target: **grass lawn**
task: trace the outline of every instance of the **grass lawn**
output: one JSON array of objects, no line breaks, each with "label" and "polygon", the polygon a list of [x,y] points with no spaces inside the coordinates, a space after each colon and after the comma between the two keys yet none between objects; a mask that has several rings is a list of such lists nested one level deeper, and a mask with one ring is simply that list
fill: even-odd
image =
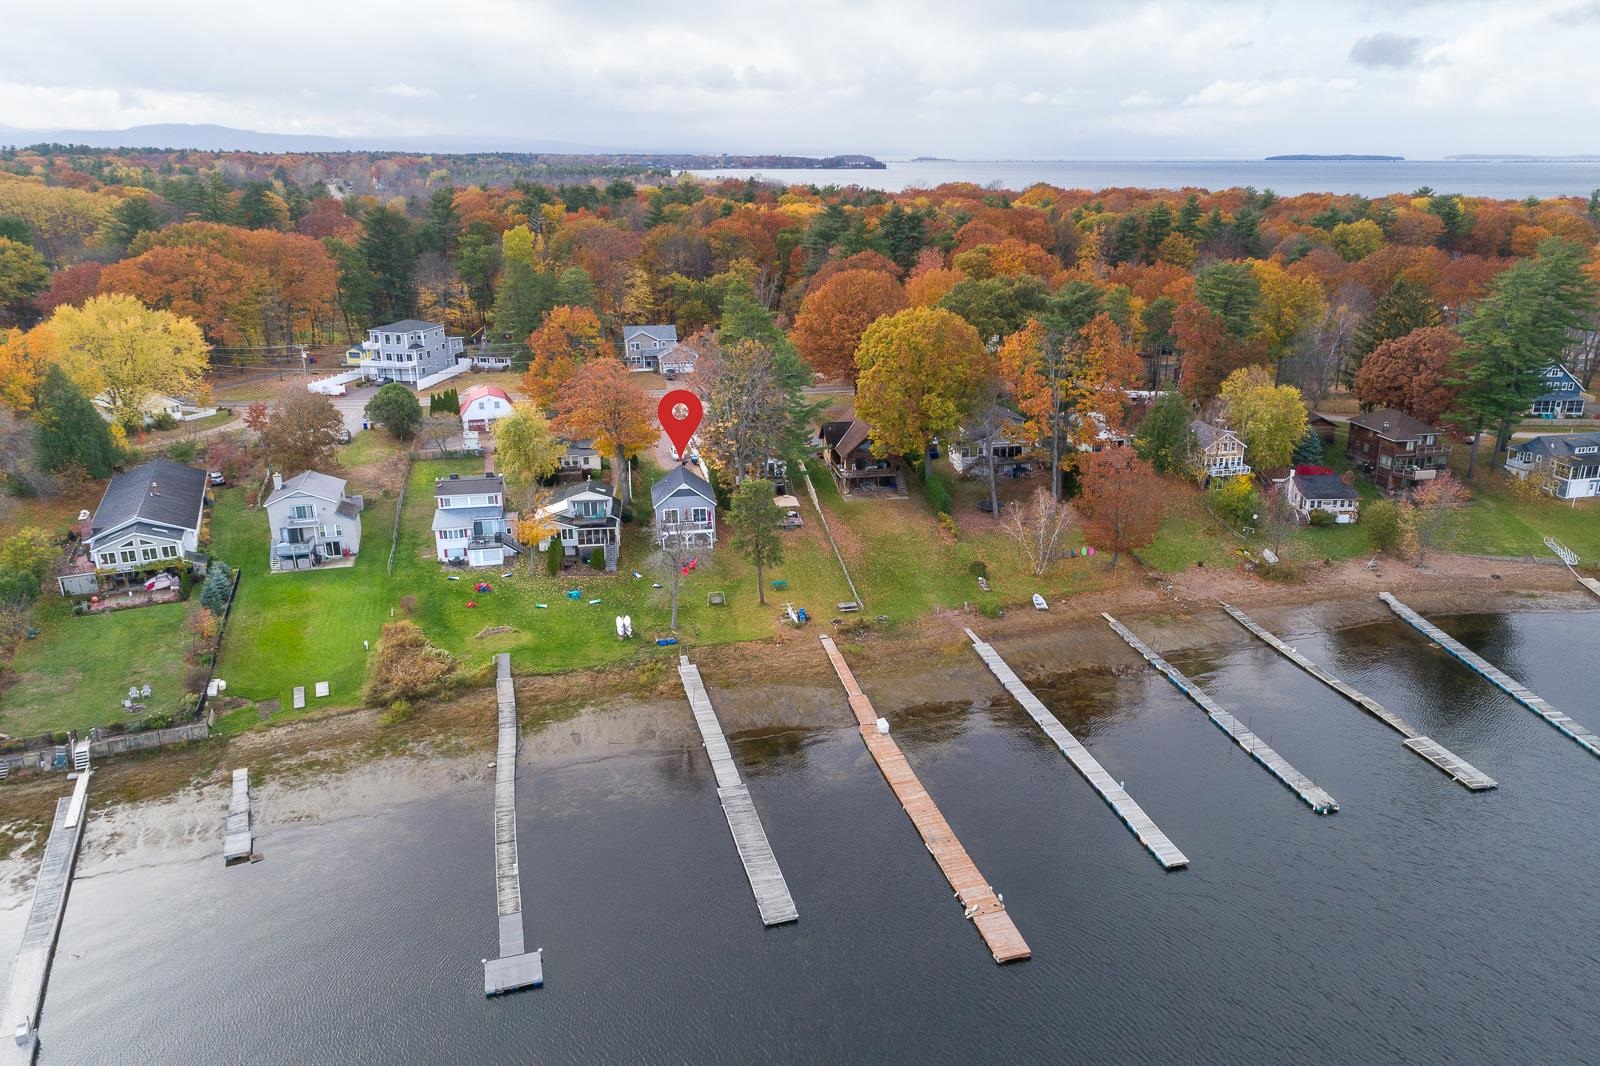
[{"label": "grass lawn", "polygon": [[1561,502],[1552,498],[1532,499],[1522,497],[1499,475],[1479,469],[1475,482],[1469,484],[1472,496],[1446,545],[1451,550],[1484,555],[1552,557],[1543,540],[1544,535],[1553,535],[1589,563],[1600,561],[1600,504],[1595,501]]},{"label": "grass lawn", "polygon": [[73,616],[70,600],[45,594],[34,608],[33,623],[41,630],[38,638],[22,641],[10,665],[17,681],[0,693],[0,730],[13,737],[109,724],[125,716],[120,704],[131,684],[150,684],[152,691],[148,712],[175,712],[182,702],[185,671],[183,652],[188,639],[186,620],[190,604],[178,603],[131,609],[90,616]]}]

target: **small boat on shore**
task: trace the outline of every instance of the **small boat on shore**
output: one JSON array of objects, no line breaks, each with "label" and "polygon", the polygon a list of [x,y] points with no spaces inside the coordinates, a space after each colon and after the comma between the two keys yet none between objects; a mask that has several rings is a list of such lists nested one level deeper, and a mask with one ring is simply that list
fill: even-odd
[{"label": "small boat on shore", "polygon": [[1041,594],[1036,593],[1032,595],[1032,602],[1035,609],[1043,611],[1048,609],[1048,603]]}]

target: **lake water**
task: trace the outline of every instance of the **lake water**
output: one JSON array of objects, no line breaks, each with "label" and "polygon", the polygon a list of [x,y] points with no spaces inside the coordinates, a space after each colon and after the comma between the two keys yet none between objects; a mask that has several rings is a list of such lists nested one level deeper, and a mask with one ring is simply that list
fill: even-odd
[{"label": "lake water", "polygon": [[1442,193],[1511,199],[1588,195],[1600,185],[1600,161],[1478,160],[1336,161],[1192,160],[986,161],[937,160],[933,161],[886,161],[887,170],[706,170],[693,172],[706,177],[760,177],[785,183],[854,185],[891,191],[933,187],[944,182],[968,182],[1018,191],[1040,182],[1063,188],[1103,189],[1121,187],[1172,189],[1197,188],[1214,190],[1250,186],[1288,195],[1316,192],[1358,194],[1371,197],[1411,192],[1426,185]]},{"label": "lake water", "polygon": [[[892,714],[895,736],[980,868],[1002,893],[1034,960],[996,967],[867,754],[840,699],[836,725],[732,743],[802,916],[796,925],[763,930],[720,812],[709,764],[697,744],[579,759],[525,758],[519,775],[519,827],[528,945],[544,947],[547,987],[488,1002],[481,995],[481,958],[495,949],[490,787],[477,772],[375,816],[287,825],[285,809],[268,810],[257,840],[265,863],[224,870],[211,838],[118,864],[88,854],[70,899],[43,1019],[42,1064],[57,1064],[1067,1062],[1594,1062],[1600,949],[1594,930],[1600,850],[1600,762],[1398,623],[1322,633],[1287,624],[1290,641],[1501,782],[1499,791],[1473,795],[1401,746],[1400,738],[1251,638],[1173,660],[1343,805],[1340,814],[1320,818],[1229,742],[1194,706],[1148,669],[1037,686],[1040,694],[1192,859],[1188,871],[1165,874],[980,666],[951,702]],[[1600,666],[1591,654],[1596,612],[1444,617],[1438,622],[1582,722],[1600,724]],[[867,692],[891,682],[863,674]]]}]

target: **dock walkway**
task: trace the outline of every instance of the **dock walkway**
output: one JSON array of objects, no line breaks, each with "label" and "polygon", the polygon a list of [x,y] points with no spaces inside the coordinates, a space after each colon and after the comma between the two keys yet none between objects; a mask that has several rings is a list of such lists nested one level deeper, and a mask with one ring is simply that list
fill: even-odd
[{"label": "dock walkway", "polygon": [[[79,775],[72,796],[59,798],[40,866],[40,870],[24,930],[12,969],[3,1016],[8,1035],[0,1040],[0,1066],[32,1063],[37,1056],[39,1016],[86,819],[87,789],[91,773],[87,770]],[[22,1041],[11,1038],[27,1026]]]},{"label": "dock walkway", "polygon": [[908,763],[895,741],[887,734],[878,731],[876,711],[855,680],[845,660],[830,636],[822,635],[820,640],[844,688],[865,744],[964,908],[965,916],[971,919],[998,964],[1031,958],[1031,951],[1006,911],[1003,901],[981,874]]},{"label": "dock walkway", "polygon": [[1461,661],[1592,754],[1600,758],[1600,737],[1559,711],[1543,699],[1472,651],[1387,592],[1380,592],[1380,598],[1403,620],[1438,644]]},{"label": "dock walkway", "polygon": [[487,997],[543,985],[542,950],[525,951],[516,827],[515,783],[518,741],[515,691],[510,672],[509,656],[503,653],[496,656],[497,672],[498,736],[494,800],[495,806],[495,867],[499,946],[499,958],[484,960],[484,992]]},{"label": "dock walkway", "polygon": [[1355,688],[1323,669],[1231,605],[1221,604],[1223,610],[1251,632],[1298,666],[1402,735],[1406,747],[1437,767],[1470,790],[1479,791],[1497,788],[1496,781],[1449,751],[1437,742],[1420,734],[1401,718]]},{"label": "dock walkway", "polygon": [[1071,763],[1134,834],[1141,844],[1168,870],[1187,867],[1189,860],[1097,760],[1024,684],[992,646],[980,640],[970,629],[965,629],[976,651],[997,679],[1058,747]]},{"label": "dock walkway", "polygon": [[797,921],[798,913],[747,788],[740,778],[724,735],[697,667],[685,656],[680,656],[679,674],[716,777],[718,796],[756,901],[764,925],[771,926]]},{"label": "dock walkway", "polygon": [[226,825],[224,845],[224,865],[232,865],[250,860],[253,849],[253,837],[251,827],[250,795],[248,769],[236,768],[232,775],[232,790]]},{"label": "dock walkway", "polygon": [[1102,613],[1109,625],[1136,651],[1203,710],[1211,720],[1253,758],[1294,792],[1318,814],[1325,815],[1338,811],[1338,805],[1331,795],[1316,785],[1258,737],[1128,629],[1110,615]]}]

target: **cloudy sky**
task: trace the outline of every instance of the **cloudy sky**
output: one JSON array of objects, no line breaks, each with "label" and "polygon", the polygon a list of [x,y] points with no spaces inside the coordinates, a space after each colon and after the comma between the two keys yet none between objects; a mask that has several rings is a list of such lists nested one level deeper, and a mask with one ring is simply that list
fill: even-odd
[{"label": "cloudy sky", "polygon": [[533,138],[615,148],[698,151],[911,154],[1014,158],[1195,156],[1234,157],[1289,152],[1378,152],[1426,158],[1465,152],[1600,153],[1600,79],[1591,72],[1600,47],[1600,0],[1347,0],[1166,2],[1045,0],[814,0],[773,4],[733,0],[592,0],[582,3],[535,0],[277,0],[267,4],[218,5],[214,0],[91,0],[92,5],[54,0],[6,0],[4,60],[0,64],[0,127],[105,129],[150,123],[214,123],[266,131],[361,136],[464,134]]}]

